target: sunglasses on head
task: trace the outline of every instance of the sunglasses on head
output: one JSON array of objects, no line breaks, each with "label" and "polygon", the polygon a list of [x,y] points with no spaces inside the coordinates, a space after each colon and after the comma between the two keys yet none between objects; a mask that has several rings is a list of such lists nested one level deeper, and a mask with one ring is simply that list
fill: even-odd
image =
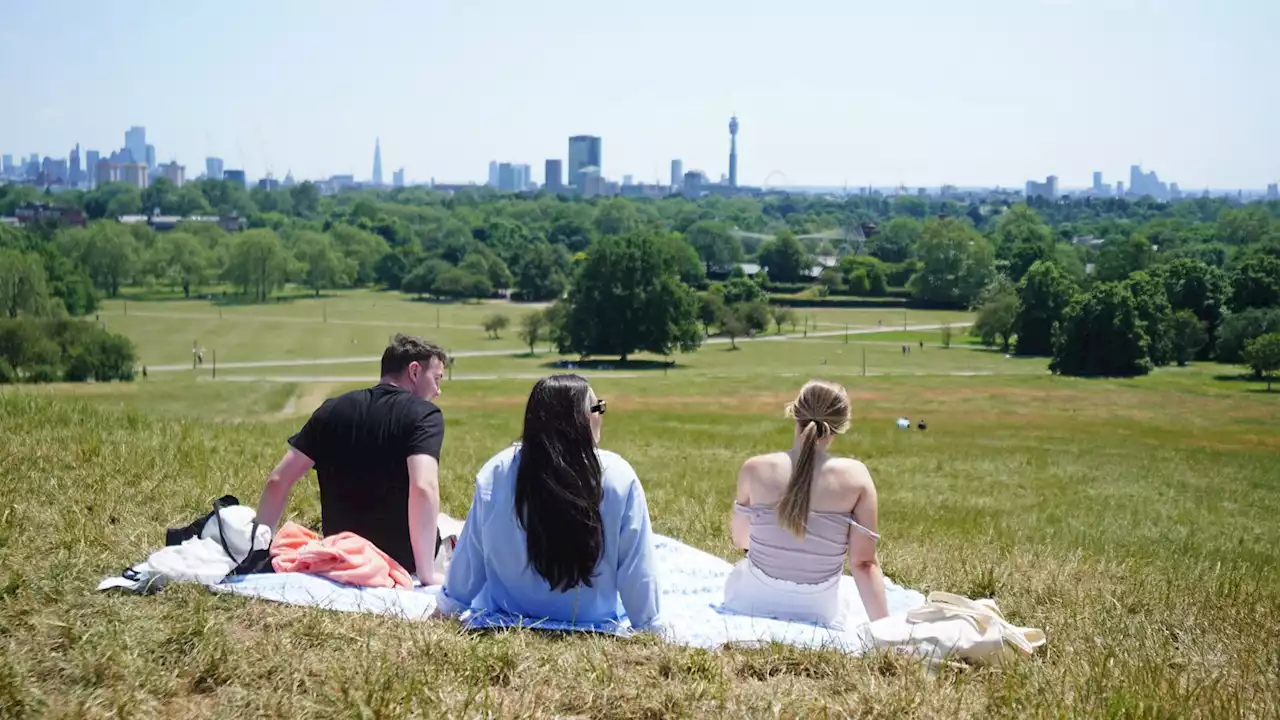
[{"label": "sunglasses on head", "polygon": [[595,404],[591,405],[589,409],[592,414],[605,414],[607,406],[607,402],[604,400],[598,400]]}]

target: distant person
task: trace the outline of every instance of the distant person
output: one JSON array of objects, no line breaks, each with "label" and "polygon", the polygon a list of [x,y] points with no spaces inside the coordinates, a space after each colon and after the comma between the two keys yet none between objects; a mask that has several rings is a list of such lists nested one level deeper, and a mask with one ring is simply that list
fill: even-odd
[{"label": "distant person", "polygon": [[455,615],[469,608],[507,613],[534,620],[546,619],[591,624],[621,621],[623,611],[634,629],[650,628],[659,617],[659,590],[653,559],[653,540],[644,490],[633,468],[619,455],[598,448],[606,402],[598,399],[585,379],[575,374],[547,376],[536,383],[527,402],[521,442],[498,453],[477,474],[475,493],[452,558],[441,598],[441,612]]},{"label": "distant person", "polygon": [[919,347],[922,351],[924,348],[924,344],[922,339],[920,342],[919,340]]},{"label": "distant person", "polygon": [[142,375],[144,380],[146,380],[148,376],[148,373],[146,365],[142,366]]},{"label": "distant person", "polygon": [[918,430],[925,431],[927,427],[925,420],[921,419],[917,426]]},{"label": "distant person", "polygon": [[314,466],[319,480],[323,535],[350,531],[367,539],[419,578],[423,585],[441,585],[445,577],[434,567],[440,541],[437,525],[439,509],[438,471],[444,432],[443,413],[430,401],[439,396],[446,358],[444,350],[417,337],[397,334],[381,356],[381,382],[370,388],[358,390],[324,401],[298,433],[289,439],[290,448],[268,478],[258,506],[258,522],[274,528],[279,524],[293,484]]},{"label": "distant person", "polygon": [[846,432],[850,423],[850,401],[843,386],[815,379],[804,385],[796,399],[787,406],[787,416],[795,419],[795,440],[792,450],[753,457],[746,461],[739,472],[736,497],[731,520],[731,534],[735,546],[748,551],[748,557],[737,564],[726,582],[724,607],[733,612],[840,626],[846,604],[840,597],[841,579],[846,557],[865,612],[872,621],[888,615],[883,576],[877,560],[877,503],[875,486],[866,467],[857,460],[830,456],[829,448],[834,436]]}]

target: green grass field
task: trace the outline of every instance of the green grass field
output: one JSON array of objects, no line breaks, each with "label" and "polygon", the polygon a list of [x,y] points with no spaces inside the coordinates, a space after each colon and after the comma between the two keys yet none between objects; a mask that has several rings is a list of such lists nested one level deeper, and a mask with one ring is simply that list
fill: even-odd
[{"label": "green grass field", "polygon": [[[1003,670],[949,669],[932,678],[905,660],[775,648],[704,652],[649,640],[621,641],[517,632],[471,635],[449,622],[412,623],[280,606],[178,586],[148,598],[94,594],[96,580],[141,559],[163,541],[163,528],[187,521],[226,491],[252,503],[287,438],[321,400],[376,374],[376,362],[236,369],[160,372],[136,384],[6,389],[0,400],[0,716],[351,716],[859,717],[1276,717],[1280,704],[1280,395],[1260,392],[1261,385],[1216,379],[1234,371],[1216,366],[1171,367],[1134,381],[1066,379],[1046,374],[1045,362],[932,343],[903,358],[897,334],[744,342],[736,352],[711,343],[670,370],[589,370],[596,393],[610,401],[602,444],[631,460],[646,487],[655,529],[732,560],[727,523],[737,465],[749,455],[790,445],[781,406],[809,376],[844,381],[854,399],[855,425],[835,450],[864,459],[878,483],[885,574],[911,587],[993,597],[1013,623],[1044,628],[1050,641],[1036,658]],[[444,510],[464,515],[474,473],[488,457],[517,436],[528,387],[557,357],[461,357],[440,401],[449,424],[441,475]],[[280,321],[275,330],[302,325],[291,342],[253,330],[266,320],[203,320],[249,361],[375,355],[394,325],[334,326],[333,319],[394,321],[357,307],[382,295],[329,299],[330,322]],[[129,302],[129,330],[151,363],[189,362],[190,340],[165,356],[170,319],[139,314],[197,311],[191,302]],[[297,487],[288,513],[305,523],[320,519],[314,480]],[[360,353],[312,351],[349,331],[370,333]],[[248,315],[311,313],[312,300],[236,310]],[[443,306],[458,326],[476,322],[493,308]],[[485,350],[483,332],[462,327],[457,349]],[[928,418],[927,433],[897,431],[894,418]],[[108,307],[109,327],[125,330],[123,308]],[[293,375],[293,381],[223,380]]]}]

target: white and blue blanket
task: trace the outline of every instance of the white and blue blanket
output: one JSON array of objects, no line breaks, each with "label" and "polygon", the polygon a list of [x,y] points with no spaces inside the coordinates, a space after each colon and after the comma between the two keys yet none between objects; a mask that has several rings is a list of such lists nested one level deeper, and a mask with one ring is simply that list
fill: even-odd
[{"label": "white and blue blanket", "polygon": [[[660,603],[664,638],[674,643],[711,649],[727,644],[755,645],[776,642],[808,648],[833,648],[856,654],[866,649],[865,616],[851,578],[844,578],[840,593],[849,610],[845,617],[845,631],[813,624],[739,615],[722,609],[723,589],[733,565],[719,558],[665,536],[655,535],[655,560],[662,594]],[[413,620],[425,619],[435,611],[439,587],[404,590],[360,588],[339,584],[317,576],[295,573],[236,576],[209,587],[214,591],[339,611],[373,613]],[[468,628],[521,627],[555,631],[587,631],[623,635],[631,633],[626,623],[588,624],[529,619],[497,613],[484,613],[465,616],[464,623]],[[925,602],[923,594],[885,581],[889,614],[897,616]]]}]

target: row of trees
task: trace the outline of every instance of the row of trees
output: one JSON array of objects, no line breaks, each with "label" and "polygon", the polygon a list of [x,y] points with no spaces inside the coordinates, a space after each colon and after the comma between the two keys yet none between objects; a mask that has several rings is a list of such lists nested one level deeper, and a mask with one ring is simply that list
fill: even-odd
[{"label": "row of trees", "polygon": [[136,358],[134,348],[130,340],[120,335],[107,332],[91,322],[66,318],[46,319],[24,316],[20,318],[0,318],[0,384],[19,382],[67,382],[133,380]]}]

